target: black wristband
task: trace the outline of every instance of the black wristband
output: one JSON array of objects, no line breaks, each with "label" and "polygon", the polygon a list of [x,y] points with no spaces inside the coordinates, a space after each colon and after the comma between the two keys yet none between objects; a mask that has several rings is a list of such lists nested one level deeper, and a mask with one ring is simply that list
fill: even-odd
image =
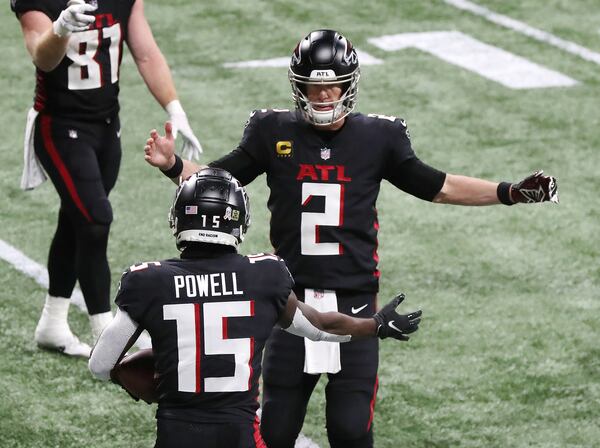
[{"label": "black wristband", "polygon": [[497,196],[501,203],[502,203],[509,206],[514,204],[515,203],[511,200],[510,193],[510,189],[512,186],[512,184],[508,182],[501,182],[498,184],[497,191]]},{"label": "black wristband", "polygon": [[177,155],[175,155],[175,163],[170,169],[166,170],[160,170],[163,174],[171,179],[176,178],[180,176],[183,170],[183,162],[181,158]]}]

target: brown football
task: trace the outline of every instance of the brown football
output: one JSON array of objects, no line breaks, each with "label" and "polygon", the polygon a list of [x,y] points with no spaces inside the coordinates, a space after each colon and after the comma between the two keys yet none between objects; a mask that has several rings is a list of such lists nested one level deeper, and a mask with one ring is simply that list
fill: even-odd
[{"label": "brown football", "polygon": [[111,379],[125,389],[135,398],[141,399],[148,403],[154,403],[158,402],[157,381],[155,377],[154,362],[154,358],[152,349],[142,349],[130,355],[125,356],[111,371]]}]

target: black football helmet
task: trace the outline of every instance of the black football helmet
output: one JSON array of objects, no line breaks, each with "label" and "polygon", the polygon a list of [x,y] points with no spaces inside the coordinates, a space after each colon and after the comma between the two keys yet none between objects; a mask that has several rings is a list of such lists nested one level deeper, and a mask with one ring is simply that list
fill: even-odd
[{"label": "black football helmet", "polygon": [[[288,73],[289,78],[292,88],[292,95],[297,107],[309,122],[318,126],[330,125],[344,118],[354,109],[357,98],[360,72],[357,54],[351,42],[339,33],[333,30],[317,30],[310,33],[298,43],[292,55]],[[305,91],[308,84],[339,84],[342,88],[342,95],[340,99],[332,102],[321,103],[309,102]],[[332,106],[333,109],[324,111],[316,109],[312,106]]]},{"label": "black football helmet", "polygon": [[249,200],[244,186],[228,172],[222,169],[208,167],[200,170],[181,183],[176,192],[174,201],[169,214],[169,223],[175,237],[178,249],[183,250],[188,242],[197,242],[227,245],[237,247],[241,243],[250,224]]}]

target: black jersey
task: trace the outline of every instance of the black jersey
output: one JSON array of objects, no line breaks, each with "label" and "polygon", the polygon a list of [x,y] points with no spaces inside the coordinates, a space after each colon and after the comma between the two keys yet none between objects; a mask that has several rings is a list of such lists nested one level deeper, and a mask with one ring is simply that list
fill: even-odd
[{"label": "black jersey", "polygon": [[[400,167],[409,166],[417,159],[412,149],[405,121],[394,117],[351,113],[340,130],[332,132],[319,131],[305,120],[298,111],[263,110],[252,113],[239,146],[232,154],[212,164],[230,170],[234,176],[240,175],[242,182],[249,182],[259,173],[266,172],[270,194],[268,205],[272,215],[270,235],[276,254],[284,258],[298,285],[327,289],[349,289],[363,291],[378,291],[378,268],[377,241],[378,225],[376,203],[382,179],[386,179],[402,188],[403,181]],[[435,174],[435,181],[413,182],[427,184],[430,191],[422,194],[423,199],[431,200],[441,187],[446,174],[430,168]],[[236,174],[234,157],[249,157],[251,169]]]},{"label": "black jersey", "polygon": [[[56,68],[48,73],[36,68],[36,82],[34,108],[57,116],[88,120],[98,120],[113,116],[118,112],[119,72],[123,50],[123,41],[127,39],[128,23],[134,0],[102,0],[97,2],[98,9],[90,13],[97,17],[88,30],[74,33],[70,36],[65,56]],[[32,10],[39,11],[47,15],[54,22],[67,5],[67,0],[13,0],[10,6],[17,16]]]},{"label": "black jersey", "polygon": [[258,381],[261,371],[261,359],[265,342],[287,303],[293,281],[283,261],[274,255],[262,254],[247,257],[232,253],[210,258],[174,259],[134,266],[123,274],[116,300],[117,305],[150,333],[155,357],[155,367],[159,377],[158,390],[160,399],[156,417],[203,422],[253,421],[258,407]]}]

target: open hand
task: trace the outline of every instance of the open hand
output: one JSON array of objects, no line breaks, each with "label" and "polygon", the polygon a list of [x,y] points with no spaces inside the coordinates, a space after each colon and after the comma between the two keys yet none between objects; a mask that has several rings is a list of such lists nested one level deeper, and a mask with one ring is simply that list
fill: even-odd
[{"label": "open hand", "polygon": [[418,326],[421,320],[422,311],[418,310],[405,315],[401,315],[396,312],[396,309],[405,298],[404,294],[400,293],[373,316],[377,324],[377,335],[381,340],[390,337],[404,341],[410,340],[408,334],[412,333],[418,330]]},{"label": "open hand", "polygon": [[146,142],[144,149],[145,154],[144,159],[151,165],[165,171],[171,168],[175,163],[175,139],[173,134],[173,130],[171,122],[167,121],[164,126],[165,130],[165,135],[161,136],[156,129],[150,130],[150,137]]}]

